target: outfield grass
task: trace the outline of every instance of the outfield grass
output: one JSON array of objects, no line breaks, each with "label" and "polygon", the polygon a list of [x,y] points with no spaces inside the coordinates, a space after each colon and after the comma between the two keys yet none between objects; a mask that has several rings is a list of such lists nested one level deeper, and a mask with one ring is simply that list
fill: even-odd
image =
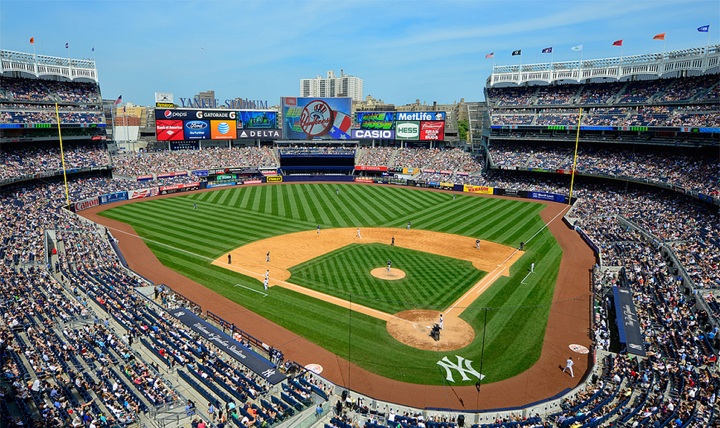
[{"label": "outfield grass", "polygon": [[[479,281],[485,273],[477,269],[468,261],[382,244],[352,244],[291,268],[291,282],[309,288],[391,314],[410,309],[430,309],[443,310]],[[406,273],[406,278],[390,281],[373,277],[370,273],[371,269],[382,268],[387,260],[392,260],[392,266],[402,270]]]},{"label": "outfield grass", "polygon": [[[341,308],[280,287],[274,287],[268,298],[232,285],[239,283],[260,290],[263,285],[255,280],[209,263],[217,257],[244,244],[272,236],[321,227],[404,227],[409,220],[415,228],[475,237],[515,247],[539,231],[543,224],[538,214],[543,205],[531,202],[460,195],[453,201],[451,194],[383,186],[320,184],[297,184],[241,187],[128,204],[105,211],[102,215],[131,224],[165,265],[364,368],[387,377],[413,383],[444,384],[444,373],[436,363],[444,356],[460,355],[475,362],[477,369],[483,352],[482,333],[467,348],[447,353],[423,351],[400,344],[388,334],[383,321]],[[502,277],[460,315],[480,333],[487,318],[483,365],[484,383],[505,379],[528,369],[539,358],[562,251],[546,228],[526,245],[526,253],[511,269],[511,278]],[[519,286],[534,261],[535,273]],[[397,298],[386,294],[379,298],[391,301]],[[362,296],[375,299],[379,296]],[[411,296],[406,301],[417,300]]]}]

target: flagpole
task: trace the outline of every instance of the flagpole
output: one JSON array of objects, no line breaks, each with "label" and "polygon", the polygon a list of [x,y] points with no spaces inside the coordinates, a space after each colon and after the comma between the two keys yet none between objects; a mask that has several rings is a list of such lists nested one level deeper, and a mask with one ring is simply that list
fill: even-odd
[{"label": "flagpole", "polygon": [[58,127],[59,140],[61,155],[61,159],[63,174],[64,185],[65,189],[66,203],[69,207],[70,204],[68,185],[66,173],[66,168],[65,163],[63,146],[61,129],[61,125],[59,115],[59,109],[57,101],[55,104],[56,116]]},{"label": "flagpole", "polygon": [[32,47],[33,45],[33,55],[35,72],[36,78],[38,75],[38,68],[36,52],[34,38],[33,36]]}]

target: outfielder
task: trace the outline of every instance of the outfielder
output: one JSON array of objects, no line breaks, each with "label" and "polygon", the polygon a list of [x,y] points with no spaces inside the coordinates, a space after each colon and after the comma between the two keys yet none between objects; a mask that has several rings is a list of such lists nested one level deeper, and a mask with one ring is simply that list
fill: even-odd
[{"label": "outfielder", "polygon": [[568,357],[568,358],[566,361],[566,365],[564,369],[563,368],[563,373],[567,372],[566,371],[566,370],[569,371],[569,372],[574,379],[574,375],[573,368],[574,362],[572,358],[573,357]]}]

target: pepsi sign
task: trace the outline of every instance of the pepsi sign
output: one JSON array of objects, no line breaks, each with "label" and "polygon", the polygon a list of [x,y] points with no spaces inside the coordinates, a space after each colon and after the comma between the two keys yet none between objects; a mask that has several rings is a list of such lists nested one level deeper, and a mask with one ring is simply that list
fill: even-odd
[{"label": "pepsi sign", "polygon": [[385,130],[355,129],[351,130],[351,138],[356,139],[395,139],[395,130]]}]

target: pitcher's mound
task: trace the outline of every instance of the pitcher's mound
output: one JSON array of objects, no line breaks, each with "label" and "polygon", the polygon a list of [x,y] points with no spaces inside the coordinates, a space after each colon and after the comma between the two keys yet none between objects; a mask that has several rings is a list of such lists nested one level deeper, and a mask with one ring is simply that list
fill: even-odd
[{"label": "pitcher's mound", "polygon": [[377,268],[370,271],[371,275],[377,278],[387,280],[398,280],[403,278],[406,276],[405,272],[399,269],[393,268],[388,272],[387,268]]},{"label": "pitcher's mound", "polygon": [[455,317],[445,317],[443,328],[440,332],[440,338],[437,342],[429,335],[433,325],[439,321],[440,312],[432,310],[409,310],[398,313],[386,323],[386,327],[391,336],[400,342],[418,349],[437,351],[445,351],[456,350],[468,346],[474,339],[475,333],[472,327],[462,319]]}]

